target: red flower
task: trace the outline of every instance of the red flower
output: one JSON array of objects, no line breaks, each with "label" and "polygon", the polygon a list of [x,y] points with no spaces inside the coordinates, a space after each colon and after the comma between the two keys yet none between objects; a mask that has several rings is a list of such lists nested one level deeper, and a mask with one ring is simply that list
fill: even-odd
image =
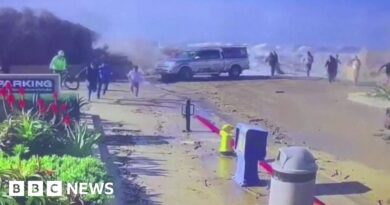
[{"label": "red flower", "polygon": [[46,108],[45,105],[40,105],[42,106],[38,106],[38,110],[40,114],[44,114],[46,112]]},{"label": "red flower", "polygon": [[58,107],[56,103],[54,103],[50,105],[50,110],[52,113],[53,114],[58,114]]},{"label": "red flower", "polygon": [[25,95],[25,88],[21,87],[18,89],[19,96],[20,95],[22,97],[26,96]]},{"label": "red flower", "polygon": [[45,103],[43,99],[39,98],[37,100],[37,105],[40,106],[45,105]]},{"label": "red flower", "polygon": [[71,119],[69,115],[65,115],[63,118],[63,122],[64,126],[69,127],[71,123]]},{"label": "red flower", "polygon": [[63,103],[65,104],[61,104],[61,111],[62,113],[66,113],[68,109],[67,104]]},{"label": "red flower", "polygon": [[45,105],[45,103],[43,99],[39,98],[38,100],[37,98],[37,104],[39,113],[42,114],[46,112]]},{"label": "red flower", "polygon": [[22,100],[19,100],[19,108],[22,110],[24,110],[26,106],[26,101],[24,99],[20,99]]},{"label": "red flower", "polygon": [[4,87],[5,88],[10,91],[11,89],[12,91],[12,86],[11,82],[8,81],[8,83],[7,81]]},{"label": "red flower", "polygon": [[15,99],[13,95],[12,94],[8,96],[7,96],[6,100],[7,102],[10,106],[15,104]]},{"label": "red flower", "polygon": [[0,91],[0,96],[3,97],[3,98],[7,96],[7,90],[5,88],[1,88]]},{"label": "red flower", "polygon": [[54,92],[53,94],[53,98],[56,103],[58,100],[58,92]]}]

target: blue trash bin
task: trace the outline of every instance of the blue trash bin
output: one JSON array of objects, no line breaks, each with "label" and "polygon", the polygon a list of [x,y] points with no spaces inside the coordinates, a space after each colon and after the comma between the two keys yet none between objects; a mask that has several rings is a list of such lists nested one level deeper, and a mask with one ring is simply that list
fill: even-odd
[{"label": "blue trash bin", "polygon": [[266,152],[267,140],[268,132],[262,128],[250,125],[242,124],[241,123],[236,126],[235,146],[235,150],[237,157],[236,171],[233,180],[241,186],[255,186],[260,185],[260,180],[258,176],[258,162],[264,160],[266,156]]}]

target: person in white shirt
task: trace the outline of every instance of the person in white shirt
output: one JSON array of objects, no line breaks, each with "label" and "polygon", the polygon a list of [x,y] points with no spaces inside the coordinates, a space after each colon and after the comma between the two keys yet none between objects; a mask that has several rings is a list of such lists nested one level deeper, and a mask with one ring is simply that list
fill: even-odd
[{"label": "person in white shirt", "polygon": [[353,72],[353,77],[355,85],[359,82],[358,81],[361,65],[362,64],[361,61],[358,57],[359,56],[356,56],[351,60]]},{"label": "person in white shirt", "polygon": [[130,88],[131,92],[137,97],[138,97],[140,84],[143,80],[143,77],[140,71],[139,70],[138,66],[136,66],[127,74],[128,80],[129,78]]}]

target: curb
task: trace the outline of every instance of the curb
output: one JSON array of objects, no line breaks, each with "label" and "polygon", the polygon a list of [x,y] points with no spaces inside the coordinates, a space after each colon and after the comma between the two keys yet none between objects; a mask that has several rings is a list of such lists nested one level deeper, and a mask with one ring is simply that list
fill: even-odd
[{"label": "curb", "polygon": [[105,133],[102,125],[100,117],[97,115],[92,115],[92,120],[95,131],[99,132],[103,137],[103,141],[98,144],[98,151],[100,154],[100,158],[103,162],[109,175],[111,176],[114,184],[114,198],[110,205],[125,205],[122,199],[124,199],[124,194],[122,190],[124,190],[122,186],[122,182],[120,179],[121,176],[118,173],[118,167],[112,162],[114,161],[110,159],[110,155],[109,152],[107,148],[104,144]]}]

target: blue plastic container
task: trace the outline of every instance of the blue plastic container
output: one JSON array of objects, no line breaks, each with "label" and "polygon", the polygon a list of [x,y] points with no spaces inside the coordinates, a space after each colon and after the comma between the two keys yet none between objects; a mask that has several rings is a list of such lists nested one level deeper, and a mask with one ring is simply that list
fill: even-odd
[{"label": "blue plastic container", "polygon": [[237,157],[236,171],[233,180],[241,186],[256,186],[260,185],[260,180],[258,176],[258,162],[264,160],[266,156],[266,152],[267,140],[268,132],[262,128],[250,125],[241,124],[241,123],[236,126],[235,150]]}]

